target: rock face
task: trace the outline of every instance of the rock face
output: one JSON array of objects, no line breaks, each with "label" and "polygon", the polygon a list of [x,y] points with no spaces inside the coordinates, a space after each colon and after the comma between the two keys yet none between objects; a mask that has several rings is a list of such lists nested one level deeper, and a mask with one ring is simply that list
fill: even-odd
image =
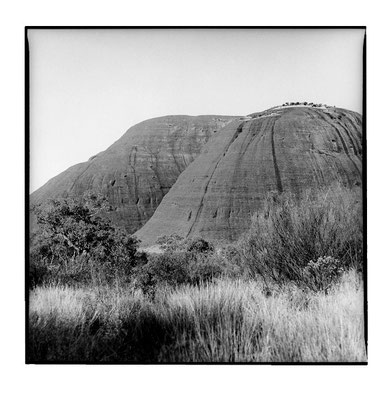
[{"label": "rock face", "polygon": [[136,234],[141,240],[144,246],[152,245],[159,236],[174,233],[187,237],[198,235],[210,240],[233,241],[249,227],[251,215],[261,207],[267,192],[272,191],[299,193],[308,188],[313,188],[329,185],[335,181],[348,185],[361,185],[362,173],[362,122],[360,114],[339,108],[313,107],[279,107],[234,120],[214,136],[208,143],[201,154],[181,175],[156,210],[153,216]]},{"label": "rock face", "polygon": [[168,192],[179,176],[186,168],[199,154],[205,143],[223,127],[239,117],[221,116],[166,116],[145,121],[132,127],[116,142],[106,150],[91,158],[86,162],[75,165],[52,179],[30,196],[31,203],[36,204],[50,198],[69,197],[78,197],[88,190],[100,192],[106,195],[113,208],[109,216],[116,224],[124,226],[131,234],[142,226],[152,215],[164,196]]}]

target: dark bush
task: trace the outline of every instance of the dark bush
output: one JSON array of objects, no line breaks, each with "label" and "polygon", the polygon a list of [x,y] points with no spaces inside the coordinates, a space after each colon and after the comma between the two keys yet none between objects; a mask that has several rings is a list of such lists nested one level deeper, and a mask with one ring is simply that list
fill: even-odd
[{"label": "dark bush", "polygon": [[186,249],[188,252],[205,253],[212,253],[214,252],[214,248],[213,244],[210,243],[203,239],[199,237],[197,237],[187,241],[187,245]]},{"label": "dark bush", "polygon": [[124,280],[130,277],[135,266],[142,261],[144,256],[137,254],[138,241],[123,230],[114,226],[110,221],[102,218],[100,212],[109,209],[105,197],[89,192],[80,200],[74,199],[64,199],[52,200],[33,208],[37,221],[39,229],[32,237],[30,249],[30,281],[32,285],[50,281],[65,283],[110,282],[116,279]]},{"label": "dark bush", "polygon": [[135,269],[134,277],[136,281],[136,285],[143,290],[143,292],[153,296],[157,288],[165,286],[174,287],[183,284],[199,284],[203,282],[211,281],[220,276],[228,270],[226,260],[215,253],[213,245],[207,241],[201,238],[184,239],[176,235],[172,235],[159,238],[159,244],[165,251],[164,253],[151,255],[147,264]]},{"label": "dark bush", "polygon": [[197,237],[186,239],[179,235],[175,234],[165,235],[158,238],[156,242],[164,252],[169,252],[184,251],[200,253],[213,252],[214,248],[213,244],[212,244],[200,237]]},{"label": "dark bush", "polygon": [[148,263],[137,268],[136,269],[134,275],[136,282],[136,286],[142,289],[145,294],[149,294],[153,297],[157,288],[163,286],[167,286],[174,287],[181,284],[190,283],[191,280],[188,266],[192,255],[185,252],[165,252],[167,253],[150,255]]}]

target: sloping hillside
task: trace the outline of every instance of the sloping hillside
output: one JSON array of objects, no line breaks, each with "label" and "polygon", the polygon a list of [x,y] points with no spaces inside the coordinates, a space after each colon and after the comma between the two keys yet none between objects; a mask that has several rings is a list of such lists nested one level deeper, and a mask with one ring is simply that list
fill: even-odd
[{"label": "sloping hillside", "polygon": [[164,198],[151,219],[136,233],[145,245],[152,245],[159,236],[174,233],[187,237],[199,235],[207,239],[229,241],[235,239],[249,227],[251,215],[262,206],[265,197],[269,191],[301,193],[306,189],[330,185],[336,181],[348,186],[361,185],[362,147],[361,115],[344,109],[329,107],[301,107],[278,107],[232,121],[208,142],[203,153],[182,173],[170,191]]}]

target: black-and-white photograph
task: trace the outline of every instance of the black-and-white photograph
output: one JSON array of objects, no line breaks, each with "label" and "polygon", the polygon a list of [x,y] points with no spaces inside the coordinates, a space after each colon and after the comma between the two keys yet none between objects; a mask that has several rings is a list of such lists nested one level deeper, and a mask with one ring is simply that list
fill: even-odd
[{"label": "black-and-white photograph", "polygon": [[26,357],[27,364],[195,364],[247,363],[275,364],[367,364],[366,235],[366,98],[365,87],[366,27],[192,28],[26,28],[27,119],[29,153],[27,206],[28,222]]}]

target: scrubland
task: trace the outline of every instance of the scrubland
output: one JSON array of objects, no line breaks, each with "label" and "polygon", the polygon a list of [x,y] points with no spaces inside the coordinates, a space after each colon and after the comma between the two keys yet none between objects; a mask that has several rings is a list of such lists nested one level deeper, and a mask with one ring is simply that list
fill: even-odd
[{"label": "scrubland", "polygon": [[[100,223],[100,237],[109,237],[117,250],[105,258],[102,243],[97,248],[76,238],[77,226],[71,224],[72,207],[67,207],[67,227],[71,227],[74,237],[60,228],[56,218],[56,230],[51,231],[47,221],[41,236],[32,247],[35,252],[32,258],[29,311],[27,361],[33,363],[60,362],[96,363],[229,362],[362,362],[367,360],[364,334],[363,239],[362,207],[360,193],[338,187],[315,193],[309,192],[299,199],[289,195],[271,194],[260,212],[254,214],[250,229],[235,243],[223,246],[207,242],[201,238],[185,239],[174,235],[160,239],[161,254],[139,255],[136,251],[136,241],[125,240],[117,231],[103,236],[104,226]],[[57,213],[56,208],[51,208],[51,217]],[[88,228],[83,220],[83,233]]]}]

